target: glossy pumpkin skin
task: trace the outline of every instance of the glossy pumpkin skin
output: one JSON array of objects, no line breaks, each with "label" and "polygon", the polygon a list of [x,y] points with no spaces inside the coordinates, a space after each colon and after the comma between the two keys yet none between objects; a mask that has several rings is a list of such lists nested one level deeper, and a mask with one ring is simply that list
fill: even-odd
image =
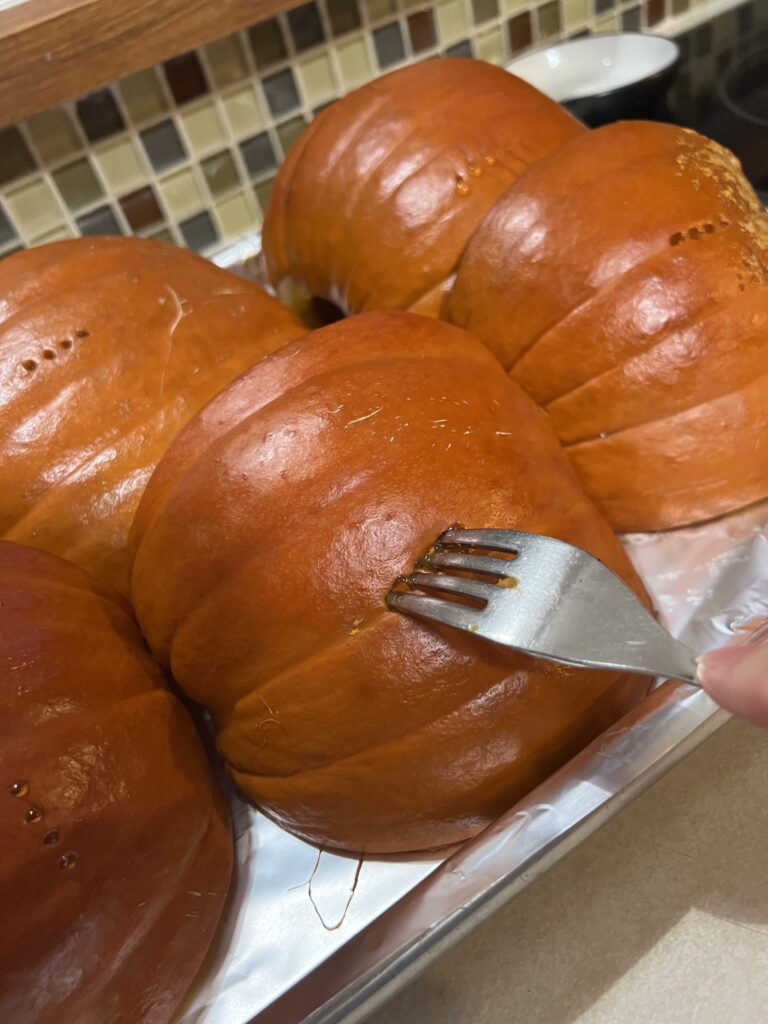
[{"label": "glossy pumpkin skin", "polygon": [[144,646],[127,604],[114,592],[91,581],[81,569],[45,552],[0,540],[0,898],[4,912],[0,936],[0,1019],[6,1024],[167,1024],[201,963],[223,907],[231,870],[232,846],[228,815],[212,780],[202,746],[188,713],[169,691]]},{"label": "glossy pumpkin skin", "polygon": [[450,319],[472,331],[496,353],[515,379],[545,408],[585,488],[619,531],[664,529],[711,518],[768,496],[768,242],[768,219],[731,153],[693,132],[668,125],[630,122],[606,126],[575,140],[527,171],[486,216],[466,249],[450,301]]},{"label": "glossy pumpkin skin", "polygon": [[515,76],[480,60],[435,59],[397,70],[363,86],[322,112],[302,134],[276,176],[265,220],[263,244],[270,280],[285,296],[296,290],[334,302],[346,313],[380,309],[408,309],[427,314],[437,314],[463,248],[484,213],[525,168],[585,129],[564,109]]},{"label": "glossy pumpkin skin", "polygon": [[177,247],[144,240],[87,238],[58,243],[21,252],[0,262],[0,439],[0,536],[65,555],[101,579],[127,590],[126,538],[138,500],[154,467],[176,433],[202,405],[244,369],[303,330],[294,317],[258,288]]},{"label": "glossy pumpkin skin", "polygon": [[211,710],[218,728],[218,747],[240,788],[287,829],[322,845],[370,853],[438,847],[472,836],[638,700],[647,690],[644,680],[556,666],[516,654],[474,637],[387,611],[383,600],[390,587],[449,525],[517,528],[547,533],[586,547],[642,591],[611,530],[585,498],[542,412],[505,374],[490,352],[468,335],[438,320],[402,313],[373,313],[349,318],[286,347],[245,374],[204,409],[174,443],[153,477],[137,514],[132,594],[140,622],[152,648],[186,692]]}]

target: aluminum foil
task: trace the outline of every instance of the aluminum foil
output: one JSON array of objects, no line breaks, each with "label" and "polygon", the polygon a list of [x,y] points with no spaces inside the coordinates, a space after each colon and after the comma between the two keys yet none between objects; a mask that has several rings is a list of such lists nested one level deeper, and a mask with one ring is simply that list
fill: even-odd
[{"label": "aluminum foil", "polygon": [[[466,932],[617,811],[728,718],[700,689],[669,681],[660,685],[642,704],[474,840],[450,850],[416,856],[357,859],[323,852],[289,835],[231,794],[237,846],[235,879],[223,921],[210,955],[177,1019],[177,1024],[333,1024],[358,1020],[423,965]],[[626,546],[666,626],[696,651],[768,636],[768,503],[710,524],[668,533],[626,537]],[[255,238],[216,261],[252,277],[258,273]]]}]

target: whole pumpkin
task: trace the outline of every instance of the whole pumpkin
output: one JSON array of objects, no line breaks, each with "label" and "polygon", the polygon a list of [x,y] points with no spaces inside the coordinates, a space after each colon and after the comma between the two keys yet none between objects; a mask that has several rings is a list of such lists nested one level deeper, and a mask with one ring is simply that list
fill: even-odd
[{"label": "whole pumpkin", "polygon": [[393,584],[449,525],[520,528],[560,537],[592,551],[641,592],[641,586],[610,529],[583,494],[543,414],[479,342],[441,321],[405,313],[373,313],[353,317],[313,333],[261,362],[211,402],[181,434],[157,468],[137,513],[132,593],[139,620],[153,650],[186,693],[212,710],[220,751],[238,785],[286,828],[325,846],[377,853],[438,847],[473,835],[637,701],[647,689],[644,680],[558,666],[508,651],[470,635],[425,624],[386,610],[384,597]]},{"label": "whole pumpkin", "polygon": [[176,433],[207,400],[253,362],[304,331],[295,318],[255,285],[227,273],[187,251],[157,242],[124,238],[86,238],[25,250],[0,263],[0,536],[65,555],[99,577],[127,590],[126,538],[137,502],[155,465]]},{"label": "whole pumpkin", "polygon": [[768,496],[768,246],[768,218],[731,153],[692,131],[661,124],[629,122],[610,125],[575,139],[531,168],[498,200],[467,245],[450,300],[450,318],[488,344],[517,381],[545,408],[585,488],[619,531],[663,529],[714,517]]},{"label": "whole pumpkin", "polygon": [[200,965],[222,910],[231,870],[232,844],[227,813],[210,776],[207,760],[192,722],[150,658],[126,603],[114,592],[91,581],[81,569],[47,553],[0,540],[0,901],[3,905],[0,932],[0,1019],[5,1024],[166,1024]]},{"label": "whole pumpkin", "polygon": [[262,244],[271,281],[286,296],[295,291],[334,302],[346,313],[377,309],[408,309],[436,314],[467,240],[484,213],[525,168],[585,129],[561,107],[518,78],[483,61],[452,58],[426,61],[394,71],[363,86],[323,111],[300,136],[276,177],[265,219]]}]

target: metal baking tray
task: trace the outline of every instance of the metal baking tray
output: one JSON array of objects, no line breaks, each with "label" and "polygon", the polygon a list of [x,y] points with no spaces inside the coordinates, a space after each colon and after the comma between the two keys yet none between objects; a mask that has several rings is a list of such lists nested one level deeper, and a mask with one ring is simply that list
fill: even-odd
[{"label": "metal baking tray", "polygon": [[[450,850],[407,857],[355,858],[322,852],[287,834],[232,794],[237,844],[237,869],[228,907],[212,951],[176,1022],[185,1024],[354,1024],[615,814],[723,724],[728,718],[697,688],[667,681],[656,688],[645,701],[472,841]],[[696,651],[747,639],[761,641],[768,633],[768,502],[710,524],[667,533],[626,537],[625,544],[665,624]],[[258,274],[258,238],[251,238],[216,261],[248,276]]]}]

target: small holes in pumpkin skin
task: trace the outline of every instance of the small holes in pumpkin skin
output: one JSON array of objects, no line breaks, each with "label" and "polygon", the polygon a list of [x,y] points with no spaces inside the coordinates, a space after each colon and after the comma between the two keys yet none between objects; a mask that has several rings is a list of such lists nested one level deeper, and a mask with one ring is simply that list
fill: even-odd
[{"label": "small holes in pumpkin skin", "polygon": [[31,359],[26,359],[21,364],[24,370],[28,372],[32,372],[36,369],[38,364],[35,360]]},{"label": "small holes in pumpkin skin", "polygon": [[63,350],[70,350],[73,346],[73,340],[66,338],[61,340],[57,343],[59,348]]},{"label": "small holes in pumpkin skin", "polygon": [[672,246],[676,246],[684,241],[684,236],[682,232],[675,232],[670,238],[668,243]]},{"label": "small holes in pumpkin skin", "polygon": [[75,331],[75,337],[79,339],[83,339],[90,336],[90,332],[81,328],[80,330]]},{"label": "small holes in pumpkin skin", "polygon": [[52,360],[56,359],[56,352],[52,349],[44,349],[42,354],[44,359],[48,360]]}]

